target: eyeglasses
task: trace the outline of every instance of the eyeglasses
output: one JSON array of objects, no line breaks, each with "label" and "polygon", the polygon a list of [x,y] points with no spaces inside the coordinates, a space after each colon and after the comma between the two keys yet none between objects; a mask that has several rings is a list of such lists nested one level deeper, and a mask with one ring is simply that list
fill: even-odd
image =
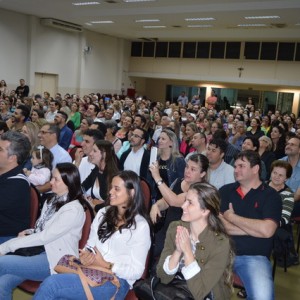
[{"label": "eyeglasses", "polygon": [[142,139],[144,138],[136,134],[132,134],[131,137],[133,137]]},{"label": "eyeglasses", "polygon": [[43,135],[47,134],[47,133],[51,134],[54,132],[46,131],[41,130],[41,131],[38,132]]}]

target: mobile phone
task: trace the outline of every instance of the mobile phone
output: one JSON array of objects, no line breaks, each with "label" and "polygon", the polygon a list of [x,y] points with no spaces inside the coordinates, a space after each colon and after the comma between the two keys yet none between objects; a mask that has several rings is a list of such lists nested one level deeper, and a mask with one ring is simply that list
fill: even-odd
[{"label": "mobile phone", "polygon": [[151,164],[153,163],[158,160],[157,159],[158,148],[154,146],[151,148],[150,156],[150,160],[149,165],[153,165]]},{"label": "mobile phone", "polygon": [[88,245],[86,245],[85,248],[86,249],[90,252],[94,254],[96,254],[96,252],[93,247],[92,247]]}]

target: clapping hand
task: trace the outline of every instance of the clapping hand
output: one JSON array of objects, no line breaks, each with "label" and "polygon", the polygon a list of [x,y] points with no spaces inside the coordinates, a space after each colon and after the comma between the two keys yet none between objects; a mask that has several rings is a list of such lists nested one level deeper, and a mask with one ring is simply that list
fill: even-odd
[{"label": "clapping hand", "polygon": [[189,233],[188,229],[182,226],[178,226],[177,229],[175,242],[177,251],[182,253],[185,254],[190,251],[192,251],[191,249],[191,245]]}]

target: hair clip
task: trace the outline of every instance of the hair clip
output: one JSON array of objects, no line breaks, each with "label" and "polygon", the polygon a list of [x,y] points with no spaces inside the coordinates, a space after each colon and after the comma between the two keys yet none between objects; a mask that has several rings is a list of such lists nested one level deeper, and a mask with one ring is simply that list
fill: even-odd
[{"label": "hair clip", "polygon": [[43,151],[42,151],[44,148],[44,146],[40,145],[38,146],[37,147],[37,148],[40,152],[40,157],[42,160],[42,155]]}]

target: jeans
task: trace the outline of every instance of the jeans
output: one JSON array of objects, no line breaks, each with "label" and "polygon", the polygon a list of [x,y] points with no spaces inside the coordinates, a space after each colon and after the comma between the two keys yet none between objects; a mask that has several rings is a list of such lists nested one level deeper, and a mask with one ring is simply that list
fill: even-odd
[{"label": "jeans", "polygon": [[[55,274],[48,277],[42,284],[35,294],[32,300],[64,300],[68,299],[73,300],[79,300],[86,299],[85,293],[79,277],[77,274]],[[100,286],[90,288],[93,295],[94,299],[110,300],[115,293],[117,288],[109,281]],[[120,283],[120,289],[116,295],[115,300],[123,300],[128,292],[129,288],[129,285],[126,280],[118,278]]]},{"label": "jeans", "polygon": [[27,279],[39,281],[42,281],[50,275],[50,270],[48,260],[45,252],[41,253],[41,254],[29,257],[13,255],[0,256],[0,300],[12,300],[12,295],[13,289],[17,287],[22,282]]},{"label": "jeans", "polygon": [[235,257],[234,266],[234,271],[240,278],[244,285],[247,295],[247,300],[274,300],[274,285],[272,275],[272,267],[270,262],[268,258],[264,256],[245,256],[241,255]]}]

